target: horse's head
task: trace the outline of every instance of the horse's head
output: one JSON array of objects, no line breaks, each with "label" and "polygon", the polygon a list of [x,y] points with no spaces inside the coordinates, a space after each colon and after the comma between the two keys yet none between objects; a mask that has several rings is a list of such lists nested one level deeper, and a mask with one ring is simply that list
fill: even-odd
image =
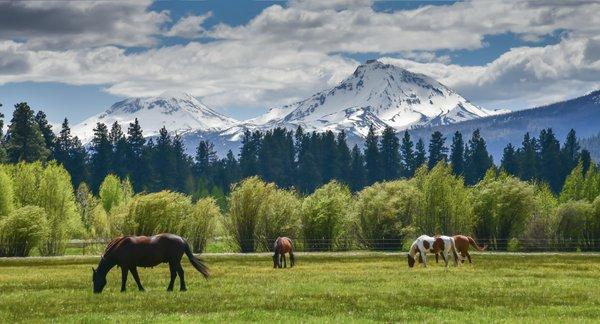
[{"label": "horse's head", "polygon": [[414,257],[409,253],[407,253],[408,265],[411,269],[414,265],[415,263],[416,262]]},{"label": "horse's head", "polygon": [[92,276],[93,286],[93,292],[96,293],[101,293],[107,282],[106,280],[106,276],[101,275],[96,269],[92,268],[93,272],[93,278]]}]

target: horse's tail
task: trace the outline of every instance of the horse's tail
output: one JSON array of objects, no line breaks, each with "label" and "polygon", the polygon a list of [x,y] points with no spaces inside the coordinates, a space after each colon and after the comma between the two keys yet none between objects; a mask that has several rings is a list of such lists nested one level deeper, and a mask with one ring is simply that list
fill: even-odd
[{"label": "horse's tail", "polygon": [[209,275],[208,267],[199,259],[194,256],[187,242],[185,242],[185,253],[196,270],[200,272],[205,278],[208,278],[210,274]]},{"label": "horse's tail", "polygon": [[482,247],[478,246],[477,244],[472,237],[468,236],[467,237],[469,242],[476,250],[481,251],[485,251],[487,247],[487,245],[485,245]]}]

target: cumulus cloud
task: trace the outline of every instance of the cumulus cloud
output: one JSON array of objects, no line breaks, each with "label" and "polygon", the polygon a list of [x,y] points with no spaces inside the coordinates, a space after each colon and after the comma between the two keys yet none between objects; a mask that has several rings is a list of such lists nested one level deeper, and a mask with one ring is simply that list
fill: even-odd
[{"label": "cumulus cloud", "polygon": [[[171,19],[168,13],[149,11],[149,2],[18,2],[0,3],[0,83],[31,81],[53,81],[79,85],[88,84],[103,85],[108,93],[127,96],[155,95],[170,89],[188,91],[215,107],[266,107],[288,103],[333,85],[351,73],[359,63],[345,55],[351,53],[379,53],[388,62],[432,76],[483,107],[529,103],[536,104],[571,96],[599,86],[600,30],[600,2],[586,2],[472,1],[421,7],[416,9],[387,12],[374,11],[371,1],[328,1],[296,0],[285,6],[272,5],[245,24],[238,26],[219,24],[207,30],[202,26],[210,14],[184,16],[166,30],[164,24]],[[477,49],[485,45],[484,36],[511,32],[532,43],[558,30],[564,35],[559,44],[513,48],[488,64],[477,66],[463,66],[452,64],[448,56],[436,56],[435,50]],[[209,42],[192,41],[183,45],[155,47],[157,35],[193,39],[199,37],[214,38]],[[127,51],[132,46],[151,46],[144,51]],[[65,25],[55,22],[65,20]]]},{"label": "cumulus cloud", "polygon": [[115,45],[128,47],[139,46],[150,46],[156,43],[155,35],[159,34],[161,26],[170,19],[166,11],[158,12],[146,10],[152,2],[148,0],[140,1],[4,1],[0,1],[0,40],[12,40],[26,42],[29,47],[37,49],[65,49],[92,46]]},{"label": "cumulus cloud", "polygon": [[191,15],[183,17],[166,32],[165,35],[171,37],[180,37],[190,39],[198,38],[204,35],[205,30],[202,25],[206,20],[212,16],[212,12],[209,12],[203,15]]},{"label": "cumulus cloud", "polygon": [[514,48],[503,54],[495,60],[483,66],[461,66],[452,64],[430,63],[420,63],[404,59],[382,58],[383,61],[417,72],[425,74],[433,77],[474,101],[480,103],[495,106],[511,105],[516,104],[516,100],[531,105],[543,104],[573,96],[580,95],[585,92],[600,88],[600,37],[592,38],[565,38],[559,44],[540,47],[526,47]]}]

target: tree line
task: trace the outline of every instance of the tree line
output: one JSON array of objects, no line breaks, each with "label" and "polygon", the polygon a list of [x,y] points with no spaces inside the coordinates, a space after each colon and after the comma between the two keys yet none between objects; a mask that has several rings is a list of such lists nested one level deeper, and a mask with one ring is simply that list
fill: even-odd
[{"label": "tree line", "polygon": [[362,147],[349,147],[346,132],[305,132],[300,126],[294,131],[277,128],[265,132],[245,131],[239,155],[229,151],[225,158],[218,158],[213,144],[207,141],[200,141],[193,156],[187,155],[181,136],[171,136],[166,128],[160,129],[158,136],[146,139],[137,119],[124,130],[117,122],[112,125],[97,123],[92,140],[87,150],[77,137],[72,135],[67,118],[63,121],[60,133],[54,134],[43,111],[34,112],[26,103],[18,103],[15,107],[6,135],[0,134],[0,161],[11,163],[55,160],[69,171],[74,187],[86,182],[94,193],[98,192],[101,183],[109,173],[130,181],[134,192],[156,192],[162,190],[170,190],[193,195],[194,199],[211,195],[223,206],[232,184],[255,175],[282,188],[295,188],[302,194],[309,194],[322,185],[335,180],[348,186],[353,193],[377,182],[413,177],[417,169],[424,164],[431,170],[440,160],[448,163],[454,175],[463,177],[466,185],[473,185],[481,181],[490,168],[501,170],[522,180],[548,183],[554,194],[560,191],[567,176],[581,159],[585,172],[591,164],[590,152],[580,148],[575,132],[571,131],[562,145],[551,129],[543,129],[537,138],[526,133],[519,148],[509,143],[505,148],[500,163],[497,167],[487,149],[485,140],[476,129],[467,140],[457,131],[449,141],[440,131],[433,132],[427,144],[420,138],[415,141],[408,130],[398,134],[388,126],[379,136],[371,126]]},{"label": "tree line", "polygon": [[104,239],[124,235],[151,235],[163,232],[176,233],[186,238],[196,252],[202,252],[217,236],[227,247],[227,251],[251,252],[271,250],[277,236],[294,237],[296,249],[312,251],[367,249],[378,250],[405,250],[419,234],[470,234],[495,250],[600,250],[600,170],[593,162],[585,172],[582,160],[566,178],[564,189],[557,195],[553,193],[548,184],[532,181],[523,181],[506,172],[490,168],[479,182],[472,186],[466,185],[462,176],[455,175],[451,165],[441,160],[430,169],[425,163],[416,170],[412,178],[377,182],[354,193],[343,183],[332,180],[306,195],[253,176],[234,184],[227,196],[227,206],[222,210],[214,198],[206,197],[195,200],[189,195],[167,190],[134,194],[130,181],[110,174],[103,180],[96,195],[83,183],[74,191],[68,172],[54,161],[44,164],[37,162],[0,165],[0,256],[25,256],[35,250],[42,255],[59,255],[64,253],[67,239]]}]

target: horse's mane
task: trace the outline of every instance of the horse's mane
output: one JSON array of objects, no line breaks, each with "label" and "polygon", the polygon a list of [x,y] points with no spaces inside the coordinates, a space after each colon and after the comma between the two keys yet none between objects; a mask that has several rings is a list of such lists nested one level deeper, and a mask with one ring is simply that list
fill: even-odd
[{"label": "horse's mane", "polygon": [[109,242],[102,255],[102,259],[103,258],[110,252],[122,241],[129,236],[123,236],[115,238]]}]

